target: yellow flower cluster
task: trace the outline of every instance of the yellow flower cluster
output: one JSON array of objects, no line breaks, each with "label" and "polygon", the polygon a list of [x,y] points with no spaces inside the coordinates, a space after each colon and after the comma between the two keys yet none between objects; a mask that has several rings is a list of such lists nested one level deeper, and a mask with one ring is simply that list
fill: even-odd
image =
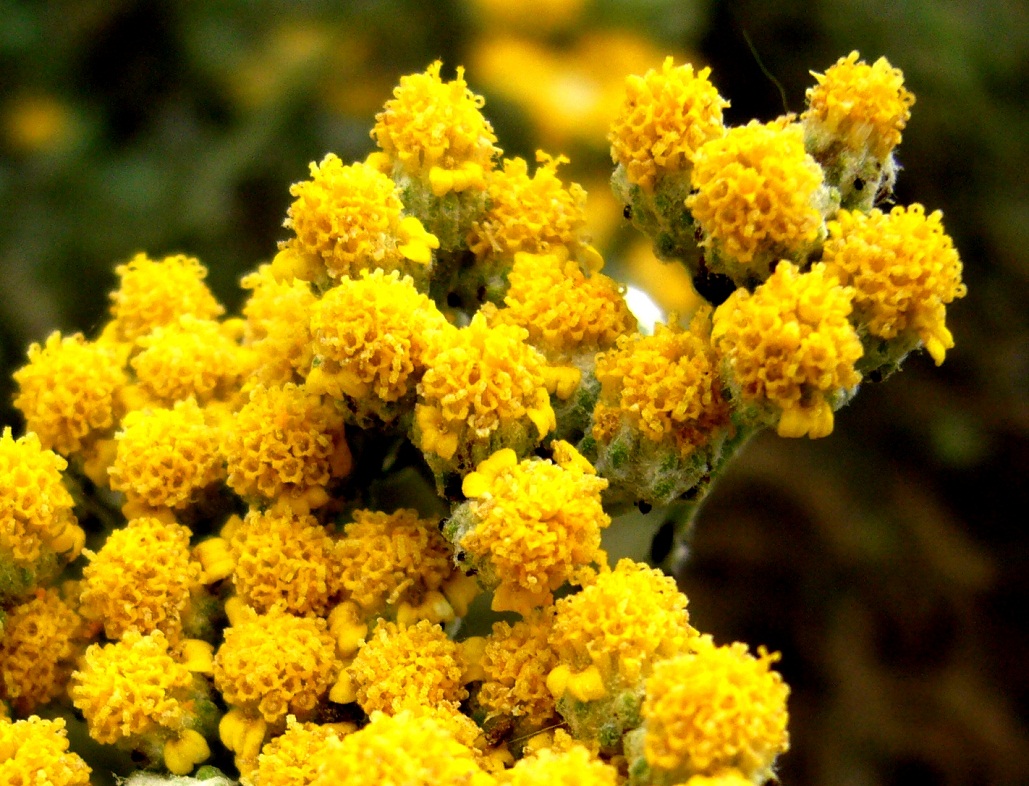
[{"label": "yellow flower cluster", "polygon": [[585,746],[575,744],[563,751],[557,752],[550,749],[543,749],[518,761],[505,775],[502,782],[511,786],[531,786],[544,783],[550,786],[617,786],[621,781],[618,770],[612,765],[599,760]]},{"label": "yellow flower cluster", "polygon": [[68,751],[69,744],[63,718],[45,720],[33,715],[27,719],[13,722],[5,718],[0,719],[0,783],[14,785],[45,784],[49,786],[89,786],[91,769],[79,755]]},{"label": "yellow flower cluster", "polygon": [[253,786],[307,786],[318,773],[317,757],[326,746],[329,739],[339,740],[346,731],[352,731],[341,724],[325,725],[298,723],[293,716],[288,716],[286,731],[266,744],[258,757],[256,768],[249,776]]},{"label": "yellow flower cluster", "polygon": [[783,257],[794,257],[811,248],[823,234],[823,211],[829,198],[824,191],[822,170],[805,150],[803,129],[800,125],[777,120],[765,125],[754,121],[745,126],[733,128],[703,146],[696,154],[692,176],[693,192],[686,198],[686,205],[703,233],[701,245],[712,253],[709,263],[714,271],[724,273],[740,284],[767,278],[771,264]]},{"label": "yellow flower cluster", "polygon": [[921,204],[914,204],[906,208],[897,205],[887,215],[875,208],[867,214],[841,210],[834,221],[829,222],[829,238],[825,245],[823,259],[829,271],[854,289],[854,320],[872,336],[898,346],[902,356],[920,340],[937,365],[943,362],[946,350],[953,347],[953,338],[945,323],[946,305],[966,294],[966,286],[961,282],[962,265],[952,241],[944,232],[940,210],[927,215]]},{"label": "yellow flower cluster", "polygon": [[495,623],[486,641],[480,664],[485,676],[477,696],[478,700],[487,711],[486,722],[498,717],[513,718],[525,727],[522,733],[538,730],[548,724],[556,715],[555,701],[546,684],[547,675],[557,664],[556,657],[548,644],[554,616],[552,606],[534,613],[512,625],[503,621]]},{"label": "yellow flower cluster", "polygon": [[853,290],[842,286],[821,262],[802,274],[794,265],[783,260],[772,276],[752,294],[740,288],[715,312],[712,339],[725,364],[726,377],[743,404],[757,409],[756,417],[775,425],[780,436],[817,438],[828,435],[833,430],[833,411],[847,401],[861,379],[854,366],[863,353],[860,339],[848,320]]},{"label": "yellow flower cluster", "polygon": [[910,109],[915,101],[915,96],[904,87],[902,72],[890,64],[884,56],[871,65],[859,60],[859,53],[855,51],[841,58],[823,74],[812,72],[818,84],[807,91],[808,108],[802,117],[822,139],[831,138],[856,151],[868,150],[875,158],[885,159],[901,141],[901,133],[910,118]]},{"label": "yellow flower cluster", "polygon": [[721,112],[728,104],[709,81],[710,67],[695,72],[691,64],[673,66],[673,58],[667,57],[660,71],[651,68],[643,77],[633,75],[626,78],[624,104],[612,123],[609,137],[613,162],[625,168],[629,182],[638,185],[647,191],[653,191],[658,180],[670,173],[689,173],[699,150],[704,144],[725,134]]},{"label": "yellow flower cluster", "polygon": [[317,299],[307,282],[295,278],[288,281],[277,281],[271,265],[262,265],[258,270],[241,278],[241,287],[252,291],[243,306],[244,324],[244,344],[249,354],[248,362],[250,369],[248,384],[263,384],[270,387],[302,382],[310,368],[313,356],[309,326],[310,312]]}]

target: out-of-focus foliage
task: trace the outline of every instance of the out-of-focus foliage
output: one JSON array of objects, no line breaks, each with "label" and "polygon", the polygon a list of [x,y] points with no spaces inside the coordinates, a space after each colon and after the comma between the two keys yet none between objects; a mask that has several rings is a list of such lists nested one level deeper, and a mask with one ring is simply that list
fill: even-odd
[{"label": "out-of-focus foliage", "polygon": [[[886,55],[918,98],[900,152],[897,202],[941,209],[962,258],[969,296],[947,314],[956,345],[941,370],[919,357],[883,388],[872,385],[843,413],[831,439],[815,442],[760,439],[744,454],[702,512],[683,582],[700,626],[722,640],[762,641],[783,652],[782,672],[792,687],[793,749],[781,762],[786,783],[1015,783],[1029,781],[1029,767],[1016,755],[1029,745],[1029,674],[1026,670],[1029,536],[1012,511],[1026,510],[1029,455],[1029,204],[1026,97],[1029,78],[1029,12],[1015,0],[754,2],[583,0],[404,2],[20,2],[0,0],[0,420],[20,430],[10,373],[25,362],[25,348],[55,329],[88,331],[102,320],[115,268],[138,252],[195,254],[209,267],[211,288],[232,310],[240,303],[239,275],[274,256],[293,184],[330,150],[349,162],[373,149],[367,129],[398,78],[442,57],[448,77],[460,63],[473,90],[483,94],[506,155],[531,158],[537,146],[572,159],[562,177],[583,183],[589,193],[591,229],[612,273],[654,293],[659,305],[688,312],[697,302],[679,268],[660,266],[627,226],[606,182],[611,170],[605,131],[620,99],[623,77],[659,66],[665,55],[711,67],[714,85],[733,101],[726,123],[802,110],[812,75],[855,48],[870,60]],[[646,553],[656,514],[642,518],[640,540],[618,548]]]}]

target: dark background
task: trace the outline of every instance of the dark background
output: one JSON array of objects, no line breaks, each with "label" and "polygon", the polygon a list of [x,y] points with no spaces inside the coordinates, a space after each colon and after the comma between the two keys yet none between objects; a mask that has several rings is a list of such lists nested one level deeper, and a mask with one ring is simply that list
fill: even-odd
[{"label": "dark background", "polygon": [[[969,295],[947,311],[956,346],[939,369],[923,354],[882,385],[866,385],[826,440],[786,441],[767,434],[750,445],[718,487],[700,517],[684,582],[695,625],[723,642],[737,639],[779,650],[791,697],[793,748],[780,762],[786,784],[1016,784],[1029,782],[1029,531],[1026,521],[1029,456],[1029,349],[1026,110],[1029,69],[1029,11],[1014,0],[783,2],[565,2],[569,16],[506,20],[474,3],[166,2],[0,2],[0,420],[21,433],[9,374],[23,362],[26,346],[55,329],[92,335],[105,318],[114,265],[139,252],[196,254],[210,268],[210,283],[231,312],[240,303],[239,275],[272,257],[290,199],[288,187],[329,150],[349,160],[370,152],[373,115],[399,77],[442,56],[447,74],[463,62],[508,155],[530,155],[542,138],[552,153],[567,153],[588,188],[610,169],[603,136],[544,134],[538,112],[497,81],[482,83],[471,68],[504,35],[518,35],[576,68],[603,68],[581,52],[583,39],[600,34],[636,36],[657,53],[712,65],[712,80],[730,103],[728,123],[802,110],[810,76],[856,48],[870,62],[882,54],[903,70],[917,101],[900,150],[896,201],[940,210],[962,256]],[[614,268],[626,239],[621,234],[607,243]]]}]

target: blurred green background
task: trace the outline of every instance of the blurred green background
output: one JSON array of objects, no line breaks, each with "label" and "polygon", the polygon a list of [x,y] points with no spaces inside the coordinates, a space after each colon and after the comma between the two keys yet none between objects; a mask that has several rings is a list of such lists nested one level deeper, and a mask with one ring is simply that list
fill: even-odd
[{"label": "blurred green background", "polygon": [[702,511],[683,581],[695,625],[723,642],[738,639],[780,650],[791,697],[793,748],[780,762],[786,784],[1017,784],[1029,782],[1029,339],[1029,203],[1026,96],[1029,91],[1029,10],[1016,0],[841,0],[719,3],[714,0],[469,0],[465,2],[16,2],[0,0],[0,418],[21,433],[9,374],[24,362],[26,346],[55,329],[92,335],[105,318],[114,265],[139,252],[196,254],[209,268],[212,287],[231,311],[240,304],[239,275],[272,257],[290,199],[288,188],[329,150],[349,160],[370,152],[373,117],[399,77],[442,57],[446,73],[463,63],[507,154],[530,156],[538,145],[573,158],[566,174],[585,184],[595,205],[594,232],[614,271],[652,281],[626,265],[641,255],[605,186],[611,168],[603,135],[626,74],[659,65],[665,53],[710,66],[733,124],[802,109],[812,76],[856,48],[869,62],[883,54],[904,72],[917,101],[901,147],[897,202],[938,208],[963,257],[969,296],[948,309],[956,346],[940,369],[920,355],[882,385],[866,385],[824,441],[788,441],[765,435],[746,450]]}]

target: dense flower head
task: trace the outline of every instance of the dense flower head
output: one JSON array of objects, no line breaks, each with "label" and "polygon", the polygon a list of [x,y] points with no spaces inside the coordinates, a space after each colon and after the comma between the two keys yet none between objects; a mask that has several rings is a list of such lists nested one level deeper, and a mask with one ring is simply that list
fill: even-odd
[{"label": "dense flower head", "polygon": [[337,741],[329,740],[317,758],[318,774],[309,786],[365,786],[372,783],[412,786],[439,786],[443,784],[461,784],[465,786],[489,786],[496,781],[482,769],[475,751],[458,740],[445,724],[432,715],[408,710],[394,715],[375,713],[365,727]]},{"label": "dense flower head", "polygon": [[285,281],[278,281],[270,263],[241,278],[241,287],[251,291],[243,306],[244,326],[243,343],[250,353],[250,381],[271,386],[299,383],[309,370],[313,356],[309,326],[310,311],[317,299],[308,282],[295,278]]},{"label": "dense flower head", "polygon": [[256,769],[249,775],[252,786],[308,786],[318,773],[317,754],[325,748],[327,739],[339,740],[345,733],[340,724],[322,725],[311,723],[299,723],[291,715],[287,720],[287,730],[266,744],[258,757]]},{"label": "dense flower head", "polygon": [[463,666],[457,644],[449,638],[441,627],[424,619],[412,625],[402,625],[382,620],[361,647],[346,671],[356,693],[357,702],[366,713],[381,711],[393,715],[406,708],[431,707],[447,704],[456,707],[468,694],[462,681]]},{"label": "dense flower head", "polygon": [[315,364],[307,378],[308,388],[346,401],[347,407],[360,422],[371,416],[387,421],[398,417],[397,401],[414,398],[417,383],[425,369],[424,356],[434,333],[450,328],[449,323],[428,297],[416,289],[411,278],[376,270],[351,279],[344,279],[325,293],[312,309],[310,327]]},{"label": "dense flower head", "polygon": [[55,589],[39,590],[36,596],[8,610],[0,643],[0,696],[15,706],[20,714],[25,714],[63,694],[73,668],[74,659],[79,652],[76,640],[82,633],[81,619],[75,611],[61,599]]},{"label": "dense flower head", "polygon": [[808,273],[800,273],[794,265],[783,260],[772,276],[752,294],[741,288],[715,311],[712,339],[727,368],[727,378],[745,406],[756,406],[775,425],[780,436],[817,438],[830,434],[833,427],[833,412],[860,382],[860,376],[854,367],[863,352],[859,337],[849,322],[853,289],[844,286],[819,262]]},{"label": "dense flower head", "polygon": [[237,321],[226,323],[184,315],[167,325],[157,326],[148,334],[139,338],[136,344],[142,349],[131,359],[131,365],[143,390],[157,402],[167,405],[192,397],[199,402],[226,398],[237,387],[243,369],[236,334],[241,326]]},{"label": "dense flower head", "polygon": [[854,150],[868,150],[877,158],[885,158],[901,142],[901,133],[910,118],[910,109],[916,97],[904,87],[903,73],[882,57],[870,65],[859,59],[859,53],[855,51],[841,58],[823,74],[811,72],[819,84],[807,90],[808,108],[801,119],[818,126],[822,133]]},{"label": "dense flower head", "polygon": [[586,276],[577,262],[559,253],[518,253],[508,277],[509,285],[504,301],[506,307],[497,311],[497,320],[522,327],[528,331],[530,343],[549,357],[563,357],[610,348],[620,336],[636,331],[636,320],[626,303],[620,285],[612,279],[598,272]]},{"label": "dense flower head", "polygon": [[487,638],[481,662],[485,675],[477,699],[485,709],[487,720],[499,716],[504,716],[522,720],[529,729],[541,728],[553,718],[556,712],[554,698],[545,684],[548,674],[557,664],[556,658],[549,645],[549,638],[554,616],[552,606],[539,611],[512,625],[503,621],[496,622]]},{"label": "dense flower head", "polygon": [[171,653],[166,636],[159,629],[145,635],[133,630],[127,632],[119,641],[103,645],[95,644],[88,648],[78,670],[73,674],[70,692],[74,705],[85,717],[91,738],[103,744],[125,743],[135,745],[173,736],[193,723],[194,702],[198,695],[193,673]]},{"label": "dense flower head", "polygon": [[943,362],[946,350],[953,347],[953,338],[945,323],[946,304],[965,295],[967,287],[961,282],[962,265],[952,240],[944,231],[940,210],[927,215],[922,205],[914,204],[908,207],[896,206],[887,215],[875,208],[868,214],[841,210],[834,221],[828,222],[829,238],[825,245],[823,259],[830,272],[854,288],[854,319],[861,329],[878,338],[888,340],[915,334],[938,365]]},{"label": "dense flower head", "polygon": [[351,457],[344,437],[342,416],[331,403],[299,386],[290,383],[280,387],[255,386],[250,393],[248,402],[224,424],[222,451],[228,467],[228,485],[242,497],[275,500],[284,497],[314,505],[326,502],[325,487],[333,478],[344,477],[351,468]]},{"label": "dense flower head", "polygon": [[193,398],[174,403],[174,407],[136,410],[126,415],[116,436],[118,454],[109,470],[110,484],[113,490],[125,492],[127,501],[134,506],[144,506],[153,509],[186,507],[194,501],[202,490],[223,477],[219,446],[219,432]]},{"label": "dense flower head", "polygon": [[418,604],[428,592],[438,591],[454,571],[450,546],[439,532],[436,519],[422,519],[414,509],[400,509],[389,513],[370,510],[353,511],[353,521],[345,525],[345,537],[339,541],[338,548],[342,574],[340,582],[347,596],[368,615],[379,613],[387,607],[395,608],[401,603]]},{"label": "dense flower head", "polygon": [[519,463],[513,449],[503,449],[479,464],[476,471],[464,477],[463,492],[473,499],[467,504],[471,528],[462,527],[453,534],[455,545],[465,552],[479,572],[480,580],[490,587],[496,586],[493,603],[494,610],[514,610],[525,614],[534,607],[552,604],[554,591],[568,581],[581,582],[592,562],[606,565],[606,555],[600,548],[601,530],[610,524],[610,518],[603,510],[600,494],[608,485],[570,445],[558,442],[564,452],[556,462],[531,457]]},{"label": "dense flower head", "polygon": [[501,782],[510,786],[535,786],[542,783],[551,786],[617,786],[621,781],[617,768],[593,756],[589,749],[580,744],[574,744],[561,751],[544,748],[518,761],[512,769],[504,773]]},{"label": "dense flower head", "polygon": [[544,375],[546,361],[539,352],[526,343],[527,330],[513,325],[490,326],[480,310],[467,326],[447,334],[447,341],[434,344],[426,354],[427,370],[418,388],[420,403],[416,410],[417,442],[424,453],[449,462],[462,447],[459,467],[467,471],[497,448],[512,446],[524,453],[554,428],[555,422]]},{"label": "dense flower head", "polygon": [[111,294],[111,312],[114,318],[113,328],[120,339],[131,342],[148,333],[156,326],[167,325],[188,314],[199,319],[214,319],[223,313],[224,309],[216,300],[204,281],[208,271],[196,258],[180,255],[172,255],[159,260],[150,259],[146,254],[139,253],[127,263],[118,266],[114,269],[120,278],[120,287]]},{"label": "dense flower head", "polygon": [[455,80],[446,83],[440,78],[441,61],[436,61],[423,73],[404,76],[393,92],[394,98],[386,102],[383,111],[378,114],[372,136],[387,156],[399,164],[401,170],[428,183],[437,196],[469,189],[482,190],[486,187],[485,174],[493,168],[495,156],[501,151],[494,145],[497,140],[492,128],[481,112],[484,99],[470,91],[464,79],[464,69],[458,66]]},{"label": "dense flower head", "polygon": [[509,258],[518,252],[545,253],[562,247],[573,251],[583,242],[586,220],[586,192],[579,184],[573,183],[566,187],[557,175],[557,168],[569,160],[562,156],[552,157],[539,150],[536,158],[540,165],[530,178],[527,162],[521,158],[505,159],[502,168],[490,174],[487,187],[488,207],[485,214],[474,223],[468,239],[469,248],[481,259],[489,257]]},{"label": "dense flower head", "polygon": [[695,315],[687,331],[674,324],[668,325],[658,324],[653,335],[632,334],[620,339],[616,348],[598,356],[595,373],[602,386],[601,398],[594,413],[594,436],[602,442],[611,439],[610,429],[624,420],[651,441],[671,440],[680,454],[684,456],[705,445],[717,431],[729,425],[730,409],[722,394],[722,384],[718,371],[718,361],[710,342],[710,308],[701,308]]},{"label": "dense flower head", "polygon": [[334,643],[324,619],[317,617],[301,617],[273,608],[269,613],[259,615],[252,612],[225,630],[224,640],[215,657],[214,682],[226,702],[240,709],[249,716],[262,719],[269,724],[284,725],[287,715],[292,714],[303,721],[310,717],[335,681],[339,672]]},{"label": "dense flower head", "polygon": [[[83,545],[84,535],[73,513],[73,499],[63,484],[62,473],[67,467],[66,460],[52,451],[43,448],[38,436],[31,432],[15,441],[8,426],[0,436],[0,564],[6,572],[8,562],[23,569],[32,566],[46,554],[65,554],[74,559]],[[0,595],[7,587],[0,586]]]},{"label": "dense flower head", "polygon": [[373,166],[360,162],[345,166],[337,155],[329,153],[320,164],[310,164],[311,179],[292,185],[291,194],[296,198],[289,209],[285,226],[293,230],[296,236],[281,246],[280,257],[273,265],[284,273],[288,270],[301,279],[319,281],[326,276],[332,280],[356,275],[363,270],[379,269],[414,272],[431,262],[431,249],[438,246],[433,236],[416,231],[417,218],[402,218],[403,207],[392,180]]},{"label": "dense flower head", "polygon": [[600,574],[595,581],[578,593],[556,601],[557,611],[550,643],[562,664],[550,678],[551,690],[560,695],[566,691],[556,689],[566,687],[574,691],[573,677],[595,668],[607,688],[617,685],[636,686],[648,675],[659,660],[687,651],[697,639],[696,631],[689,625],[686,596],[678,590],[674,579],[656,569],[624,558],[611,570]]},{"label": "dense flower head", "polygon": [[131,629],[145,634],[159,629],[172,641],[178,640],[183,618],[190,604],[191,593],[199,589],[201,565],[192,559],[190,551],[190,530],[182,524],[146,516],[130,520],[126,526],[112,531],[99,552],[84,551],[90,563],[84,568],[80,602],[82,616],[102,624],[108,639],[118,639]]},{"label": "dense flower head", "polygon": [[109,344],[89,342],[80,334],[64,337],[58,332],[53,332],[43,345],[33,343],[28,350],[29,363],[14,373],[13,378],[20,388],[13,404],[24,414],[27,430],[36,433],[45,447],[67,456],[80,451],[87,440],[112,428],[121,414],[122,406],[119,394],[127,383],[124,352]]},{"label": "dense flower head", "polygon": [[657,664],[647,681],[642,713],[645,719],[644,754],[650,766],[683,780],[695,774],[713,775],[726,768],[736,768],[756,783],[765,781],[770,775],[775,758],[789,748],[787,701],[789,689],[770,665],[779,658],[760,649],[758,658],[749,654],[746,645],[739,643],[718,647],[706,641],[694,651]]},{"label": "dense flower head", "polygon": [[68,751],[69,744],[65,729],[66,721],[62,718],[45,720],[34,716],[14,722],[0,718],[0,783],[16,786],[31,786],[35,784],[50,786],[89,786],[91,769],[78,754]]},{"label": "dense flower head", "polygon": [[763,266],[781,257],[798,253],[816,243],[822,231],[823,171],[805,151],[803,128],[798,124],[777,120],[766,124],[753,121],[747,125],[730,129],[726,134],[705,144],[696,154],[692,177],[693,191],[685,202],[703,233],[702,246],[716,253],[710,264],[740,283],[752,277],[763,280],[770,271]]},{"label": "dense flower head", "polygon": [[338,546],[325,527],[311,515],[298,513],[288,506],[274,506],[264,511],[251,509],[244,520],[229,535],[230,550],[235,567],[232,577],[237,594],[245,603],[262,614],[277,606],[295,615],[326,614],[331,600],[341,589],[341,566]]},{"label": "dense flower head", "polygon": [[710,68],[704,68],[695,73],[692,65],[673,66],[673,58],[667,56],[660,70],[651,69],[643,76],[631,75],[626,78],[624,102],[611,127],[609,137],[612,160],[625,168],[630,183],[636,184],[648,191],[653,191],[656,183],[665,174],[689,171],[701,146],[712,139],[720,138],[725,132],[721,111],[728,105],[709,80]]}]

